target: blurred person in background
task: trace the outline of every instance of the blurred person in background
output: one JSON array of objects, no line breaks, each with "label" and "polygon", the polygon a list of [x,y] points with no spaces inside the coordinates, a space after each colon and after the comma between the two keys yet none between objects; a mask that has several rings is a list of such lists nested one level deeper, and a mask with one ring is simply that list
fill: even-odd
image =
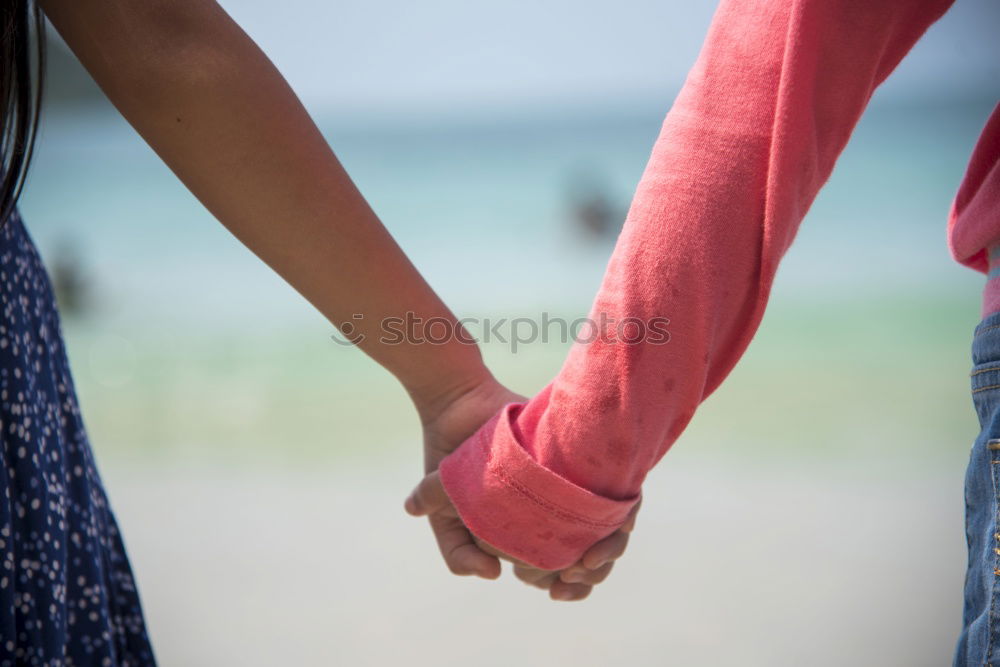
[{"label": "blurred person in background", "polygon": [[51,263],[50,276],[57,303],[61,312],[65,316],[81,316],[87,312],[91,304],[91,297],[86,272],[83,266],[80,256],[71,242],[64,240],[57,250]]},{"label": "blurred person in background", "polygon": [[[572,565],[589,545],[633,521],[644,478],[684,430],[698,407],[724,380],[745,351],[762,318],[778,266],[874,92],[931,25],[952,5],[951,0],[722,0],[698,58],[663,125],[589,316],[597,331],[575,345],[557,377],[531,400],[506,406],[419,484],[406,503],[410,513],[461,517],[487,551],[494,547],[523,561],[516,572],[544,588],[558,583],[591,583],[611,568],[599,559],[587,562],[591,571]],[[982,432],[972,449],[966,480],[968,559],[963,626],[954,659],[956,665],[995,664],[994,647],[1000,646],[1000,622],[993,610],[1000,588],[1000,529],[997,525],[1000,449],[1000,105],[986,123],[955,199],[948,222],[948,244],[956,261],[988,275],[973,346],[973,394]],[[669,337],[655,337],[652,322],[669,317]]]},{"label": "blurred person in background", "polygon": [[[11,0],[2,4],[3,116],[0,252],[0,417],[2,448],[0,516],[0,664],[64,664],[147,665],[155,663],[134,578],[99,476],[78,407],[49,278],[15,206],[28,169],[39,116],[44,55],[42,11],[125,118],[210,211],[244,243],[292,285],[360,347],[397,377],[411,397],[425,428],[428,470],[505,404],[521,400],[498,383],[483,364],[478,347],[397,246],[349,178],[297,98],[265,55],[216,3],[206,0],[105,2],[94,0]],[[454,573],[494,578],[500,574],[498,558],[477,548],[456,516],[433,519],[444,557]],[[413,339],[390,345],[380,339],[382,321],[407,315],[448,325],[454,333],[445,344],[422,344],[419,325]]]},{"label": "blurred person in background", "polygon": [[567,197],[570,218],[575,228],[591,239],[601,239],[614,238],[620,230],[621,224],[624,218],[624,211],[620,211],[597,174],[589,172],[580,172],[573,176],[567,189]]},{"label": "blurred person in background", "polygon": [[[556,381],[529,401],[497,384],[463,330],[382,228],[280,76],[250,40],[210,1],[123,3],[47,0],[42,5],[54,25],[126,118],[218,219],[399,380],[411,395],[424,425],[427,477],[408,501],[408,511],[428,515],[451,571],[491,578],[499,575],[498,555],[517,560],[516,574],[560,599],[581,599],[606,575],[628,540],[644,476],[682,432],[699,403],[719,385],[740,357],[762,316],[777,265],[873,91],[950,2],[723,1],[701,56],[663,127],[591,314],[605,324],[588,344],[576,345]],[[83,431],[47,278],[14,207],[29,155],[38,105],[31,86],[29,26],[40,18],[27,3],[8,3],[5,68],[4,219],[0,280],[5,313],[0,338],[5,499],[0,505],[5,579],[0,579],[0,648],[7,662],[145,664],[153,662],[134,582]],[[981,341],[999,326],[987,304],[976,360],[983,434],[973,450],[968,488],[970,565],[965,625],[956,663],[990,663],[994,630],[989,612],[994,587],[996,492],[986,486],[1000,435],[992,425],[995,347]],[[996,242],[996,114],[993,114],[955,203],[950,237],[957,259],[986,271]],[[407,313],[446,322],[455,334],[445,345],[381,345],[378,323]],[[670,315],[670,336],[652,341],[653,321]]]}]

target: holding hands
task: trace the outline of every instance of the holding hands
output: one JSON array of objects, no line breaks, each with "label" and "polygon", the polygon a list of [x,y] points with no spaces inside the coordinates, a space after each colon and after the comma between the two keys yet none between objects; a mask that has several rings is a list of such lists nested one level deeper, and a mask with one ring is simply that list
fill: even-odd
[{"label": "holding hands", "polygon": [[423,429],[425,476],[405,501],[405,509],[410,515],[427,517],[444,560],[451,573],[461,576],[473,575],[487,579],[497,579],[501,573],[501,560],[512,562],[514,575],[525,583],[547,591],[553,600],[573,601],[587,598],[594,586],[606,580],[615,562],[625,551],[635,520],[638,504],[619,530],[590,547],[574,565],[562,570],[542,570],[508,555],[477,537],[468,530],[446,492],[437,469],[442,460],[456,449],[507,404],[526,402],[526,398],[509,390],[488,374],[484,379],[454,396],[442,400],[438,405],[420,410]]},{"label": "holding hands", "polygon": [[[559,502],[525,503],[516,514],[503,498],[482,503],[510,529],[509,540],[542,536],[561,558],[549,562],[560,566],[581,554],[581,559],[562,570],[542,570],[508,556],[472,534],[446,493],[438,473],[439,464],[503,408],[526,400],[500,385],[484,367],[479,350],[458,320],[417,271],[365,200],[284,78],[244,31],[215,2],[102,3],[43,0],[45,14],[117,108],[198,199],[232,233],[317,308],[350,341],[396,377],[414,399],[423,424],[426,476],[405,504],[411,514],[428,517],[446,564],[455,574],[498,578],[502,560],[513,561],[515,576],[561,600],[582,599],[607,576],[627,544],[637,489],[614,490],[606,497],[576,485],[532,461],[512,437],[507,440],[511,464],[553,488]],[[621,468],[637,438],[629,433],[615,437],[595,436],[591,439],[613,449],[609,462]],[[581,446],[565,456],[619,481],[626,475],[584,454]],[[444,342],[427,344],[427,328],[443,324],[451,333]],[[407,323],[405,337],[386,337],[386,323]],[[593,377],[627,377],[621,368],[593,371]],[[617,359],[610,350],[600,347],[594,360]],[[608,418],[601,423],[624,424],[625,420]],[[566,420],[576,424],[579,415],[574,411]]]}]

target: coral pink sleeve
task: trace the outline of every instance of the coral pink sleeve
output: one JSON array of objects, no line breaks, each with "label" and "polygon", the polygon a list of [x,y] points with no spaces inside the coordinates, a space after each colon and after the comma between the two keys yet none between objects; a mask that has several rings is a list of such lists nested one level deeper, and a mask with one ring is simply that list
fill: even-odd
[{"label": "coral pink sleeve", "polygon": [[[952,0],[722,0],[701,53],[663,125],[589,316],[600,334],[595,342],[576,342],[555,381],[525,404],[508,406],[441,464],[444,486],[469,529],[504,552],[541,568],[558,569],[574,563],[588,546],[617,529],[637,500],[643,479],[685,428],[698,405],[721,383],[743,353],[761,321],[776,268],[872,94],[922,34],[950,5]],[[669,337],[655,333],[665,317]],[[644,325],[647,341],[634,343]]]}]

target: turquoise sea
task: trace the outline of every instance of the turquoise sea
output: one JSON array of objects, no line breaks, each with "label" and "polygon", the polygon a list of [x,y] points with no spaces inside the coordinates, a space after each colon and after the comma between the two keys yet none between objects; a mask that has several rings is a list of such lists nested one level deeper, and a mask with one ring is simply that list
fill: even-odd
[{"label": "turquoise sea", "polygon": [[[46,118],[22,213],[64,295],[64,323],[84,416],[136,573],[154,643],[164,664],[396,664],[402,651],[413,664],[945,665],[958,630],[964,557],[961,478],[976,425],[968,394],[969,343],[984,277],[952,262],[945,247],[945,214],[992,100],[883,102],[877,96],[779,271],[769,313],[747,355],[644,484],[644,506],[627,555],[587,603],[566,608],[504,576],[500,583],[460,580],[446,572],[424,523],[405,516],[400,504],[422,469],[417,419],[394,380],[360,352],[331,342],[332,328],[209,216],[123,122],[107,111],[53,110]],[[581,232],[570,214],[570,192],[592,187],[613,211],[626,207],[665,111],[654,103],[584,110],[528,109],[500,116],[455,113],[439,117],[351,119],[315,110],[325,134],[393,234],[459,315],[473,317],[577,317],[586,313],[613,243]],[[502,343],[485,346],[485,357],[503,381],[532,394],[559,370],[568,345],[552,341],[522,346],[515,355]]]},{"label": "turquoise sea", "polygon": [[[72,361],[95,446],[122,456],[220,456],[232,462],[375,454],[415,446],[415,421],[393,380],[360,353],[331,343],[332,327],[213,220],[121,119],[99,107],[95,111],[55,110],[45,117],[35,164],[21,208],[48,263],[68,268],[81,287],[79,311],[65,316]],[[744,362],[681,440],[725,455],[734,434],[779,457],[833,449],[851,458],[904,441],[930,452],[963,450],[973,429],[966,391],[967,349],[983,278],[951,261],[945,245],[945,216],[973,143],[991,108],[991,100],[881,102],[877,96],[779,272],[770,313]],[[625,211],[666,109],[638,102],[625,108],[524,110],[495,116],[456,113],[429,117],[344,118],[314,110],[325,134],[386,225],[449,304],[464,317],[583,316],[599,281],[614,241],[583,234],[572,221],[568,194],[582,183],[600,192],[613,209]],[[535,392],[558,370],[566,344],[533,344],[514,354],[500,344],[485,351],[500,376],[525,393]]]},{"label": "turquoise sea", "polygon": [[[977,426],[969,395],[969,348],[984,277],[953,262],[944,243],[947,212],[977,135],[994,105],[997,80],[996,1],[966,0],[934,26],[878,92],[779,270],[769,312],[745,357],[643,484],[643,504],[628,552],[585,604],[559,605],[505,573],[497,583],[451,576],[425,523],[405,515],[401,503],[422,473],[418,419],[394,379],[357,350],[333,343],[333,327],[213,220],[109,105],[59,37],[50,34],[45,117],[21,211],[59,290],[71,363],[99,468],[129,553],[158,659],[163,665],[473,665],[477,667],[782,665],[920,667],[948,664],[960,626],[965,554],[963,474]],[[613,247],[614,235],[586,233],[580,217],[581,194],[615,221],[622,219],[670,101],[697,52],[713,6],[689,2],[411,3],[220,0],[299,91],[342,161],[400,244],[460,317],[580,317],[586,313]],[[500,378],[524,394],[535,393],[559,370],[569,344],[555,341],[523,345],[485,344],[484,356]]]}]

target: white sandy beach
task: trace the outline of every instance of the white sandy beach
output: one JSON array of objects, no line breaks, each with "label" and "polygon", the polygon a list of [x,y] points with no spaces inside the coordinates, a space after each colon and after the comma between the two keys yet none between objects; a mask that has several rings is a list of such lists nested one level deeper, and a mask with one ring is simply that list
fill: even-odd
[{"label": "white sandy beach", "polygon": [[[935,95],[924,102],[884,106],[865,117],[781,268],[767,319],[745,358],[653,473],[633,544],[613,577],[584,604],[560,604],[506,576],[499,582],[460,580],[446,573],[426,526],[402,513],[402,499],[416,481],[418,424],[403,391],[362,353],[332,344],[330,326],[214,222],[120,118],[91,118],[73,111],[49,118],[23,211],[46,258],[73,247],[93,300],[88,311],[66,321],[68,344],[87,425],[139,579],[153,641],[162,665],[505,665],[851,666],[912,667],[948,665],[958,630],[964,562],[962,475],[976,425],[968,394],[969,340],[978,317],[981,277],[954,264],[943,242],[947,207],[994,97],[968,103]],[[595,167],[613,197],[628,202],[664,113],[660,105],[638,106],[634,113],[525,116],[508,124],[486,117],[455,128],[446,120],[426,127],[342,126],[334,113],[323,123],[342,158],[392,232],[456,313],[482,317],[583,316],[611,248],[577,239],[565,218],[564,182],[581,168]],[[533,395],[559,371],[568,343],[484,347],[488,363],[511,388]]]},{"label": "white sandy beach", "polygon": [[311,470],[222,469],[105,462],[104,473],[137,573],[158,658],[165,665],[685,665],[930,666],[948,664],[959,621],[964,555],[960,464],[931,473],[926,466],[888,465],[863,470],[809,465],[770,472],[763,464],[705,459],[679,452],[647,482],[646,500],[632,547],[614,575],[583,604],[555,603],[506,574],[498,583],[453,578],[440,563],[427,527],[403,514],[400,503],[413,478],[404,466],[393,464],[320,465]]}]

